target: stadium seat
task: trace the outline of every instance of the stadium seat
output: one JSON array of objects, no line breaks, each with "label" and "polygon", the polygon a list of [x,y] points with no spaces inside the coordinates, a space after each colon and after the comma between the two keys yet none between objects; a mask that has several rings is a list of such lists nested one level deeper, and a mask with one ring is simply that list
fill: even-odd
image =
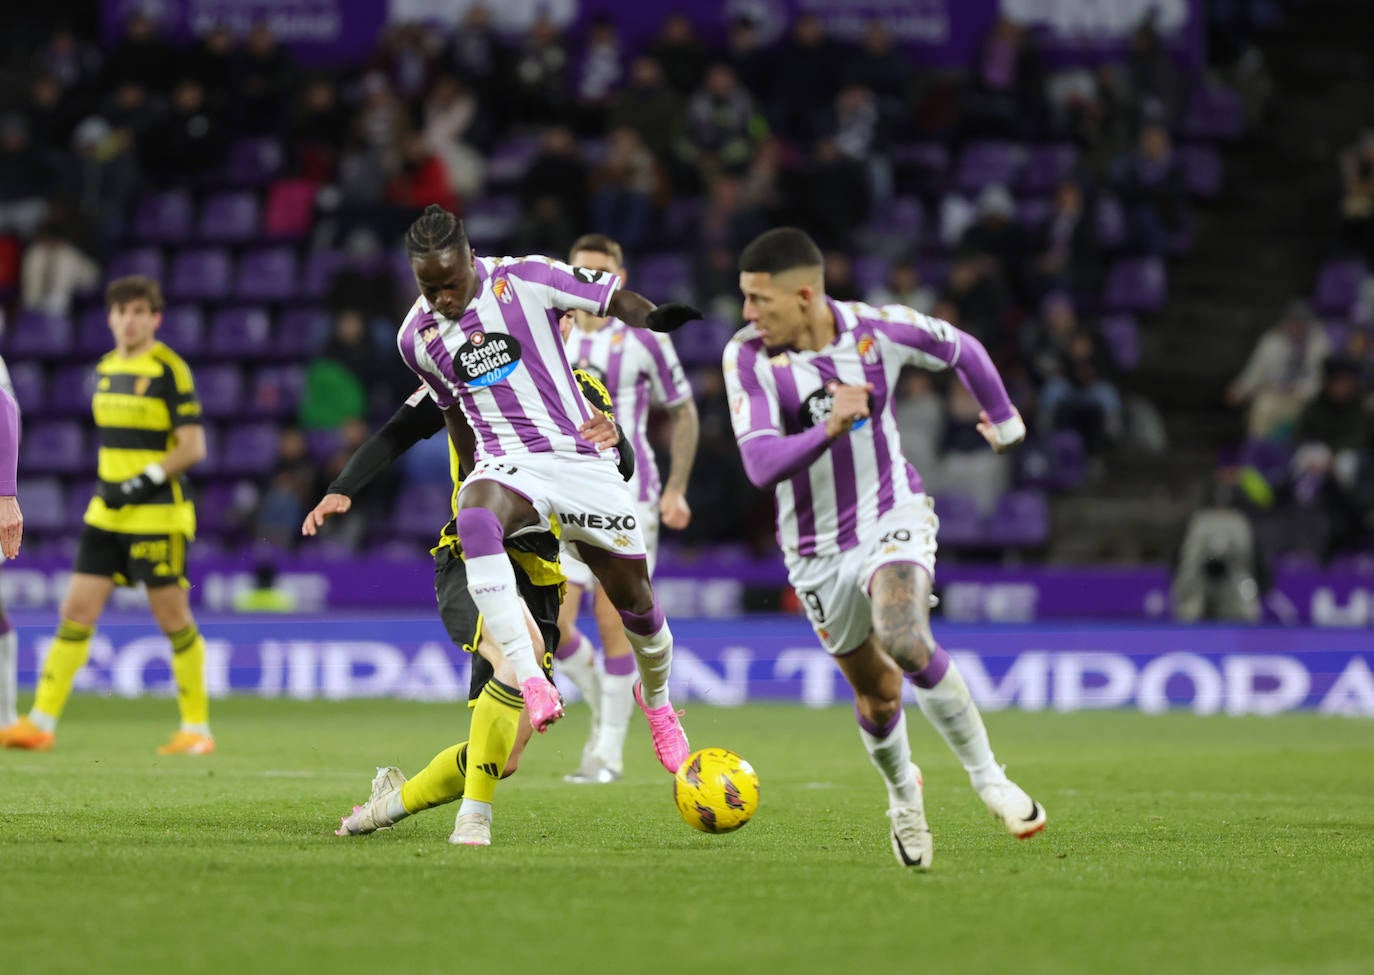
[{"label": "stadium seat", "polygon": [[[17,483],[18,496],[22,499],[25,532],[53,532],[60,531],[69,524],[65,509],[65,491],[57,477],[25,477]],[[26,554],[29,540],[25,538]]]},{"label": "stadium seat", "polygon": [[691,301],[693,296],[693,272],[690,258],[682,254],[664,253],[645,256],[635,264],[633,271],[636,285],[647,298],[657,303],[668,301]]},{"label": "stadium seat", "polygon": [[96,379],[93,363],[63,365],[55,371],[48,387],[46,407],[48,412],[57,416],[90,418]]},{"label": "stadium seat", "polygon": [[274,357],[278,354],[271,341],[271,320],[266,310],[259,307],[238,307],[221,309],[212,316],[207,351],[212,355],[227,358],[249,359]]},{"label": "stadium seat", "polygon": [[1087,471],[1087,460],[1086,449],[1082,435],[1075,430],[1058,430],[1051,435],[1049,443],[1050,466],[1048,479],[1050,488],[1057,491],[1069,491],[1078,488],[1086,481]]},{"label": "stadium seat", "polygon": [[1104,251],[1117,250],[1124,244],[1126,236],[1126,222],[1124,210],[1118,198],[1111,194],[1103,194],[1098,198],[1094,213],[1095,225],[1099,246]]},{"label": "stadium seat", "polygon": [[859,255],[854,257],[851,263],[853,282],[862,297],[866,298],[874,289],[884,286],[891,269],[891,264],[883,257],[868,255]]},{"label": "stadium seat", "polygon": [[213,475],[220,470],[223,461],[221,432],[217,424],[210,422],[204,422],[203,427],[206,444],[206,456],[194,469],[194,476],[198,479]]},{"label": "stadium seat", "polygon": [[429,538],[437,536],[438,530],[451,515],[451,488],[437,485],[407,486],[399,492],[389,525],[396,534],[412,538]]},{"label": "stadium seat", "polygon": [[244,383],[242,373],[237,365],[217,364],[202,367],[196,370],[195,379],[197,390],[205,416],[213,418],[226,418],[244,414]]},{"label": "stadium seat", "polygon": [[486,179],[493,186],[513,185],[519,183],[530,169],[539,152],[539,136],[516,135],[501,142],[493,147],[487,161]]},{"label": "stadium seat", "polygon": [[312,300],[324,298],[336,273],[345,266],[347,258],[343,252],[320,250],[311,252],[305,259],[303,279],[303,289],[299,297]]},{"label": "stadium seat", "polygon": [[261,367],[252,379],[251,409],[259,415],[282,418],[294,415],[298,406],[304,383],[304,376],[301,367],[295,366],[273,366]]},{"label": "stadium seat", "polygon": [[272,239],[301,239],[310,232],[314,215],[318,185],[307,180],[291,179],[273,182],[267,192],[263,221],[263,236]]},{"label": "stadium seat", "polygon": [[233,423],[223,433],[220,463],[215,468],[220,473],[238,475],[261,475],[270,471],[276,463],[279,435],[278,426],[273,422]]},{"label": "stadium seat", "polygon": [[1136,320],[1131,315],[1119,314],[1104,317],[1100,322],[1099,329],[1104,340],[1111,351],[1113,359],[1119,368],[1124,371],[1133,371],[1139,365],[1140,357],[1139,334]]},{"label": "stadium seat", "polygon": [[322,348],[330,332],[330,318],[325,311],[317,307],[300,307],[286,310],[278,319],[276,349],[283,358],[303,359],[313,356]]},{"label": "stadium seat", "polygon": [[1194,145],[1181,147],[1176,152],[1182,169],[1185,186],[1193,196],[1205,199],[1215,198],[1220,192],[1223,180],[1222,163],[1219,153],[1213,148],[1209,146]]},{"label": "stadium seat", "polygon": [[984,542],[992,546],[1014,548],[1031,548],[1043,545],[1048,541],[1051,527],[1049,506],[1045,493],[1035,490],[1014,490],[1001,496],[984,528]]},{"label": "stadium seat", "polygon": [[187,249],[178,252],[174,258],[167,290],[169,297],[179,300],[222,300],[228,296],[232,280],[232,263],[228,252],[220,247]]},{"label": "stadium seat", "polygon": [[1116,262],[1109,272],[1102,300],[1109,311],[1151,313],[1162,310],[1167,299],[1167,277],[1162,259],[1154,257],[1124,259]]},{"label": "stadium seat", "polygon": [[305,432],[310,454],[313,458],[322,463],[326,461],[338,451],[342,444],[342,439],[338,430],[328,429],[316,429]]},{"label": "stadium seat", "polygon": [[22,412],[29,416],[37,416],[44,412],[46,407],[44,396],[46,381],[43,368],[39,363],[30,361],[17,361],[7,364],[15,398]]},{"label": "stadium seat", "polygon": [[939,520],[939,535],[941,543],[951,546],[971,546],[979,544],[982,539],[982,517],[977,500],[971,496],[957,493],[941,494],[935,498],[935,513]]},{"label": "stadium seat", "polygon": [[958,161],[955,180],[957,190],[974,195],[985,186],[995,183],[1011,186],[1023,162],[1024,150],[1014,143],[998,141],[974,142],[965,147]]},{"label": "stadium seat", "polygon": [[[75,420],[48,420],[26,425],[20,445],[19,469],[28,474],[60,473],[73,474],[92,468],[95,460],[94,450],[88,447],[83,422]],[[28,499],[24,497],[23,502],[27,516]]]},{"label": "stadium seat", "polygon": [[238,528],[236,509],[238,498],[238,482],[217,480],[199,487],[197,492],[196,505],[198,535],[195,552],[196,557],[203,557],[200,536],[204,533],[222,536]]},{"label": "stadium seat", "polygon": [[504,247],[516,230],[521,216],[520,200],[514,196],[490,196],[473,201],[464,217],[464,223],[469,240],[479,253],[489,252],[496,248]]},{"label": "stadium seat", "polygon": [[203,315],[197,305],[178,305],[169,307],[164,311],[162,324],[156,336],[175,352],[184,358],[193,359],[202,353],[205,347],[205,328]]},{"label": "stadium seat", "polygon": [[285,160],[285,154],[281,143],[273,138],[250,138],[237,141],[230,146],[225,165],[225,179],[230,185],[238,187],[253,187],[265,185],[282,171]]},{"label": "stadium seat", "polygon": [[1198,85],[1192,92],[1181,126],[1182,134],[1195,139],[1229,141],[1238,138],[1243,134],[1245,121],[1243,99],[1239,93],[1214,82]]},{"label": "stadium seat", "polygon": [[35,358],[60,358],[71,352],[74,346],[74,329],[71,320],[64,316],[50,315],[33,311],[21,311],[4,331],[6,357],[14,359]]},{"label": "stadium seat", "polygon": [[1355,258],[1327,261],[1320,270],[1313,299],[1314,310],[1319,314],[1344,318],[1349,315],[1357,299],[1361,284],[1367,272],[1363,263]]},{"label": "stadium seat", "polygon": [[888,260],[898,260],[910,255],[914,248],[924,242],[927,231],[925,208],[919,198],[912,196],[898,196],[889,201],[875,213],[861,235],[869,251]]},{"label": "stadium seat", "polygon": [[1035,230],[1043,226],[1049,218],[1053,209],[1052,201],[1048,198],[1042,197],[1021,198],[1017,203],[1017,221],[1029,230]]},{"label": "stadium seat", "polygon": [[239,260],[234,289],[235,298],[247,301],[281,301],[299,296],[300,287],[298,261],[293,247],[279,245],[246,251]]},{"label": "stadium seat", "polygon": [[1060,182],[1072,175],[1077,164],[1077,151],[1072,145],[1055,144],[1031,147],[1026,153],[1025,162],[1014,184],[1014,189],[1019,193],[1038,195],[1052,193]]},{"label": "stadium seat", "polygon": [[77,322],[74,354],[83,358],[95,359],[113,349],[113,336],[109,326],[107,309],[102,305],[93,305],[82,311]]},{"label": "stadium seat", "polygon": [[222,243],[240,243],[249,241],[258,235],[260,217],[258,196],[250,190],[233,190],[214,193],[207,198],[202,208],[198,225],[198,235],[201,240]]},{"label": "stadium seat", "polygon": [[914,192],[929,196],[935,196],[946,191],[950,166],[950,155],[946,146],[939,143],[922,142],[894,145],[888,154],[894,169],[894,178],[900,192]]},{"label": "stadium seat", "polygon": [[184,242],[190,238],[193,225],[193,207],[190,195],[184,188],[144,195],[138,203],[134,220],[134,236],[141,241],[163,244],[175,244]]},{"label": "stadium seat", "polygon": [[77,478],[73,480],[69,478],[66,483],[64,506],[65,527],[69,529],[83,525],[85,514],[98,482],[94,479]]},{"label": "stadium seat", "polygon": [[140,247],[123,251],[112,256],[106,268],[106,281],[133,275],[142,275],[158,281],[162,281],[165,265],[161,251],[155,247]]}]

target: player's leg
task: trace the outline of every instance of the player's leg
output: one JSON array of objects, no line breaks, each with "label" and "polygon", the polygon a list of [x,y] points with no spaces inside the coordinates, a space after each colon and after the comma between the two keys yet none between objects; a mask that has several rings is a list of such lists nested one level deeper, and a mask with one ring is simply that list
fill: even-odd
[{"label": "player's leg", "polygon": [[52,747],[57,723],[69,697],[74,679],[88,659],[90,642],[117,575],[123,571],[125,551],[116,535],[86,526],[81,535],[74,567],[60,610],[60,622],[41,666],[34,704],[29,714],[0,732],[0,746],[43,751]]},{"label": "player's leg", "polygon": [[145,582],[151,613],[171,645],[171,666],[175,683],[180,725],[168,742],[157,749],[159,754],[206,755],[216,750],[208,721],[208,697],[205,674],[205,642],[199,632],[189,606],[189,583],[185,576],[186,540],[184,535],[173,533],[165,536],[143,538],[132,545],[129,566],[131,580]]},{"label": "player's leg", "polygon": [[2,599],[0,599],[0,729],[6,729],[18,721],[17,703],[17,637],[7,613]]},{"label": "player's leg", "polygon": [[480,465],[461,490],[456,525],[465,556],[469,592],[482,616],[485,628],[510,661],[534,727],[541,732],[563,715],[561,700],[540,665],[525,620],[513,566],[504,549],[505,536],[540,525],[542,519],[530,501],[520,493],[480,474]]},{"label": "player's leg", "polygon": [[602,688],[596,653],[591,640],[577,627],[577,619],[582,603],[583,594],[594,587],[594,581],[588,568],[565,547],[559,555],[562,569],[567,579],[564,598],[559,608],[558,619],[559,640],[555,658],[557,673],[571,681],[586,702],[590,711],[590,729],[579,770],[566,778],[575,781],[587,765],[596,737],[600,717]]}]

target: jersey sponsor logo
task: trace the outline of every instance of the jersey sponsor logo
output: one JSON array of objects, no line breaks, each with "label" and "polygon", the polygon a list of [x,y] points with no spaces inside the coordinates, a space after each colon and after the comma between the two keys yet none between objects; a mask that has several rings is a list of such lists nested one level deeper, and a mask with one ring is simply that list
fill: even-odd
[{"label": "jersey sponsor logo", "polygon": [[601,529],[620,532],[633,531],[637,526],[637,519],[633,514],[615,515],[607,515],[576,512],[559,512],[558,517],[562,525],[568,525],[596,529]]},{"label": "jersey sponsor logo", "polygon": [[[825,423],[833,412],[834,390],[839,385],[838,381],[831,379],[822,388],[813,392],[802,401],[797,418],[804,429]],[[867,417],[854,422],[850,430],[860,430],[868,421]],[[868,397],[868,406],[871,415],[875,408],[875,402],[871,392]]]},{"label": "jersey sponsor logo", "polygon": [[520,363],[521,347],[515,337],[502,333],[476,331],[472,334],[467,342],[459,349],[455,358],[455,370],[460,381],[479,387],[489,387],[505,379],[513,373]]},{"label": "jersey sponsor logo", "polygon": [[503,277],[495,280],[492,285],[492,292],[501,303],[508,304],[513,300],[513,292],[508,280]]},{"label": "jersey sponsor logo", "polygon": [[575,267],[573,270],[575,276],[587,284],[592,285],[603,283],[609,278],[608,272],[601,270],[595,270],[583,267]]}]

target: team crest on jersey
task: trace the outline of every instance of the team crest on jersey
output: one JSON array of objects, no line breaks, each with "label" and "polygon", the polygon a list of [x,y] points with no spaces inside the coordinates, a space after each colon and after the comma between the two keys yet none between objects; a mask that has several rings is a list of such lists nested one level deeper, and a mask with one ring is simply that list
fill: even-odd
[{"label": "team crest on jersey", "polygon": [[875,341],[872,336],[865,335],[858,340],[856,347],[861,360],[864,364],[872,365],[877,363],[879,357]]},{"label": "team crest on jersey", "polygon": [[134,385],[134,393],[138,396],[142,396],[146,394],[151,384],[151,378],[144,376],[137,378]]},{"label": "team crest on jersey", "polygon": [[508,304],[513,300],[513,294],[510,288],[509,281],[503,277],[495,280],[492,285],[492,292],[501,303]]},{"label": "team crest on jersey", "polygon": [[[837,380],[831,379],[821,388],[813,392],[802,401],[798,416],[802,428],[808,428],[825,423],[833,411],[834,391],[839,384]],[[853,423],[851,430],[859,430],[868,422],[867,417]],[[870,415],[874,412],[875,402],[871,392],[868,397],[868,404]]]},{"label": "team crest on jersey", "polygon": [[457,378],[470,385],[481,387],[488,387],[507,378],[518,367],[521,356],[521,348],[515,337],[502,333],[485,333],[478,331],[471,334],[468,341],[457,352],[454,358]]},{"label": "team crest on jersey", "polygon": [[612,347],[616,347],[622,344],[625,339],[625,334],[622,332],[617,332],[610,337],[609,343]]}]

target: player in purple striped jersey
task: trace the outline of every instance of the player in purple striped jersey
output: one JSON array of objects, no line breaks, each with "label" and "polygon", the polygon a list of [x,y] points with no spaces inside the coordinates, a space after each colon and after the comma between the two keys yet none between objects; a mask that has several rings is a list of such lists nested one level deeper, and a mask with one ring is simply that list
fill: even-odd
[{"label": "player in purple striped jersey", "polygon": [[972,335],[904,306],[832,301],[824,292],[823,255],[808,235],[791,227],[762,234],[744,249],[739,261],[744,318],[750,323],[727,344],[723,364],[733,423],[747,474],[756,486],[775,488],[779,540],[792,584],[802,600],[814,630],[855,691],[861,739],[888,788],[893,852],[903,865],[925,868],[932,862],[932,844],[924,813],[922,778],[912,759],[901,702],[905,679],[911,681],[921,708],[957,755],[984,804],[1019,839],[1036,834],[1047,823],[1044,809],[1008,778],[994,758],[983,721],[955,664],[935,640],[928,620],[938,523],[919,475],[903,457],[890,399],[901,368],[952,369],[983,407],[978,429],[996,452],[1009,449],[1024,439],[1025,427],[984,347]]},{"label": "player in purple striped jersey", "polygon": [[[673,529],[687,528],[692,514],[684,496],[697,445],[698,421],[692,391],[668,336],[633,329],[618,320],[576,310],[565,317],[565,349],[574,367],[592,373],[603,383],[638,460],[635,477],[631,481],[651,575],[656,561],[659,521]],[[575,627],[581,593],[594,583],[588,568],[573,556],[564,556],[563,567],[568,579],[568,592],[559,617],[561,637],[556,655],[560,673],[572,680],[592,708],[592,727],[580,767],[564,779],[574,783],[609,783],[621,777],[624,744],[633,710],[634,659],[617,614],[603,590],[595,591],[595,615],[604,650],[604,665],[600,673],[591,641]],[[575,241],[569,253],[569,264],[625,277],[620,244],[605,235],[587,234]],[[647,433],[649,406],[665,408],[671,418],[670,464],[667,482],[660,495],[659,474]]]},{"label": "player in purple striped jersey", "polygon": [[456,522],[468,573],[469,589],[486,629],[512,662],[532,727],[541,732],[563,715],[561,700],[536,661],[503,539],[545,529],[550,516],[558,517],[563,539],[573,544],[617,608],[640,671],[635,696],[650,725],[657,757],[669,771],[675,771],[689,754],[687,740],[667,693],[673,639],[651,587],[634,501],[609,455],[602,453],[580,430],[593,416],[563,350],[558,321],[568,309],[615,317],[634,327],[670,332],[701,314],[676,303],[656,306],[640,295],[620,289],[620,278],[607,272],[576,268],[544,257],[488,258],[473,255],[460,220],[440,207],[431,205],[408,229],[405,243],[420,295],[398,333],[398,348],[442,410],[459,454],[475,453],[476,462],[459,495]]},{"label": "player in purple striped jersey", "polygon": [[[18,556],[22,541],[23,519],[17,496],[17,464],[20,439],[20,412],[3,358],[0,358],[0,563]],[[17,637],[0,598],[0,728],[8,727],[17,721]]]}]

